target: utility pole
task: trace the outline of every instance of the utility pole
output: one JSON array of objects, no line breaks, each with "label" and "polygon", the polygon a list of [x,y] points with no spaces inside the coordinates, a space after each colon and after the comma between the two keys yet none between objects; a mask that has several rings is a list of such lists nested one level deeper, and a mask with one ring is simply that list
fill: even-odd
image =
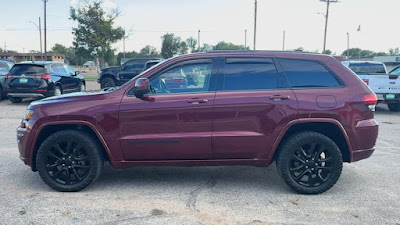
[{"label": "utility pole", "polygon": [[198,49],[200,52],[200,32],[202,31],[198,30]]},{"label": "utility pole", "polygon": [[123,42],[123,53],[124,61],[126,57],[125,44],[125,37],[124,35]]},{"label": "utility pole", "polygon": [[4,42],[4,52],[8,51],[7,50],[7,44],[8,43]]},{"label": "utility pole", "polygon": [[254,22],[254,43],[253,50],[256,50],[256,36],[257,20],[257,0],[255,0],[255,7]]},{"label": "utility pole", "polygon": [[328,24],[329,10],[330,3],[336,3],[339,1],[337,0],[319,0],[322,2],[326,2],[327,4],[326,14],[324,15],[325,17],[325,23],[324,40],[323,49],[322,53],[324,53],[326,49],[326,45],[327,31]]},{"label": "utility pole", "polygon": [[41,19],[39,16],[39,24],[38,26],[35,22],[29,21],[29,22],[33,24],[38,28],[40,39],[40,46],[41,58],[43,61],[43,57],[42,42],[41,27]]},{"label": "utility pole", "polygon": [[283,32],[283,45],[282,49],[284,52],[285,48],[285,29]]},{"label": "utility pole", "polygon": [[247,48],[247,28],[245,31],[245,43],[244,46],[246,50]]},{"label": "utility pole", "polygon": [[44,3],[44,54],[45,58],[44,61],[47,61],[47,22],[46,11],[46,7],[48,0],[42,0]]},{"label": "utility pole", "polygon": [[349,32],[347,32],[347,58],[349,58]]}]

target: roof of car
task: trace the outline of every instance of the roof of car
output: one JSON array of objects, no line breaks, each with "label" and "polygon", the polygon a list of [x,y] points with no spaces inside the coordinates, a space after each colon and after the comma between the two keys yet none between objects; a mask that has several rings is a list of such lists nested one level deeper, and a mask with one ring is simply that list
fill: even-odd
[{"label": "roof of car", "polygon": [[343,61],[343,63],[356,64],[379,64],[379,65],[383,64],[382,62],[374,61]]},{"label": "roof of car", "polygon": [[16,66],[18,64],[27,64],[42,65],[60,64],[64,64],[61,62],[45,61],[25,61],[17,63],[16,62]]}]

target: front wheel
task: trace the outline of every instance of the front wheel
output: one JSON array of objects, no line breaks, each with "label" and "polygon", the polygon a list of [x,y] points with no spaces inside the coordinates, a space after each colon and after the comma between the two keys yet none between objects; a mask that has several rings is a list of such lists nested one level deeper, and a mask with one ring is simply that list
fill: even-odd
[{"label": "front wheel", "polygon": [[116,82],[111,78],[109,77],[105,77],[107,78],[103,78],[101,81],[101,89],[107,88],[114,87],[116,86]]},{"label": "front wheel", "polygon": [[390,111],[395,112],[400,112],[400,103],[388,103],[388,107]]},{"label": "front wheel", "polygon": [[287,185],[299,193],[306,194],[318,194],[326,191],[329,189],[336,183],[340,176],[342,169],[343,161],[341,152],[336,144],[331,139],[324,135],[316,132],[307,131],[294,134],[285,141],[277,158],[277,169]]},{"label": "front wheel", "polygon": [[55,86],[53,92],[53,96],[58,96],[62,95],[62,91],[60,87],[59,86]]},{"label": "front wheel", "polygon": [[84,189],[97,179],[101,172],[104,164],[104,159],[100,148],[96,141],[89,135],[83,132],[74,130],[64,130],[55,133],[48,137],[41,145],[37,153],[36,162],[36,166],[40,176],[45,183],[52,188],[58,191],[69,192],[78,191]]},{"label": "front wheel", "polygon": [[86,90],[86,88],[85,83],[81,83],[80,86],[80,92],[85,92]]}]

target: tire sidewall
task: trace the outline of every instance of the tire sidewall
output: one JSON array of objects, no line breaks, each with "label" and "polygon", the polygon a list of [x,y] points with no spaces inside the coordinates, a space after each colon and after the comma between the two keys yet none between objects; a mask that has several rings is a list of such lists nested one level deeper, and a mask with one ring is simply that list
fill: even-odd
[{"label": "tire sidewall", "polygon": [[[109,77],[105,77],[107,78],[103,78],[101,81],[101,89],[107,88],[114,87],[116,86],[116,82],[111,78]],[[105,86],[106,83],[109,83],[109,86]]]},{"label": "tire sidewall", "polygon": [[[324,135],[319,133],[313,132],[304,132],[293,135],[285,144],[280,155],[277,163],[278,171],[288,185],[296,191],[303,194],[318,194],[324,192],[332,187],[336,183],[339,178],[341,174],[343,163],[343,159],[340,150],[336,144],[330,139]],[[291,157],[298,148],[299,147],[313,142],[316,142],[320,144],[324,144],[330,151],[330,155],[331,153],[334,158],[334,169],[332,173],[328,179],[325,183],[319,186],[315,187],[307,187],[300,184],[295,181],[291,174],[289,169]]]},{"label": "tire sidewall", "polygon": [[[98,151],[98,146],[91,137],[82,132],[70,130],[60,131],[52,135],[43,142],[38,150],[36,160],[36,166],[40,176],[45,183],[52,188],[59,191],[78,191],[83,189],[92,183],[99,175],[102,169],[103,163],[103,159]],[[46,169],[47,159],[47,153],[51,148],[53,144],[73,139],[75,142],[79,142],[86,151],[89,157],[90,163],[90,168],[87,174],[84,179],[77,183],[72,185],[67,185],[59,183],[51,178],[49,174]]]}]

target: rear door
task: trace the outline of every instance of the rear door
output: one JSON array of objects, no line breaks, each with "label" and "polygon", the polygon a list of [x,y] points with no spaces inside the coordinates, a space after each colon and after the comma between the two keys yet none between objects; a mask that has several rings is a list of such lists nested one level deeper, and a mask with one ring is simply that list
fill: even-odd
[{"label": "rear door", "polygon": [[267,158],[277,137],[282,129],[288,122],[297,118],[297,104],[295,95],[288,85],[282,73],[276,68],[273,58],[226,58],[218,76],[218,82],[216,95],[214,103],[214,117],[212,141],[213,145],[215,159],[263,159]]}]

